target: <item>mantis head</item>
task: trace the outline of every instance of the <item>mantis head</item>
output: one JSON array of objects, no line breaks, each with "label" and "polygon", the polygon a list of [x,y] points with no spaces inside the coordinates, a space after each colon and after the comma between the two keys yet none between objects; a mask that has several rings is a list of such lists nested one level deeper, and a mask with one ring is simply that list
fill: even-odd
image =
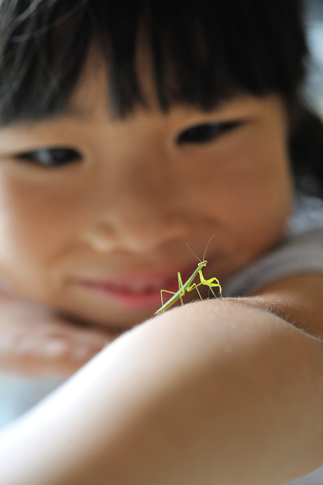
[{"label": "mantis head", "polygon": [[198,268],[202,268],[206,266],[207,265],[207,261],[205,260],[203,261],[202,261],[198,263]]}]

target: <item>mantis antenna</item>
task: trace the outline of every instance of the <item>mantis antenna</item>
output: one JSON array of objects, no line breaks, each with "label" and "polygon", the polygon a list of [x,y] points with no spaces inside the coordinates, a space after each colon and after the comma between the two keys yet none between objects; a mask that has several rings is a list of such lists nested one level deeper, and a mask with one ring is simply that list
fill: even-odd
[{"label": "mantis antenna", "polygon": [[206,248],[204,252],[203,259],[204,262],[206,254],[208,248],[211,241],[215,235],[214,233],[209,240],[207,244]]},{"label": "mantis antenna", "polygon": [[193,251],[190,247],[188,243],[186,241],[186,244],[191,253],[201,262],[203,262],[198,257]]},{"label": "mantis antenna", "polygon": [[[205,261],[205,258],[207,250],[211,241],[215,235],[214,233],[209,240],[206,246],[203,256],[203,261]],[[186,241],[186,244],[191,253],[201,262],[202,262],[200,258],[196,255],[190,247],[188,243]]]}]

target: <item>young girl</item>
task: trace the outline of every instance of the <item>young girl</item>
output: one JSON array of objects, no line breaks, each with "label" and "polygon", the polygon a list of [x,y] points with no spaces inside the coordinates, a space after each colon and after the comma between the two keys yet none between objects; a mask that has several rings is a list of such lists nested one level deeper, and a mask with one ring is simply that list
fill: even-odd
[{"label": "young girl", "polygon": [[[6,485],[111,484],[115,485],[280,484],[304,475],[323,464],[323,358],[322,339],[323,246],[322,209],[319,200],[298,195],[302,189],[320,196],[322,175],[313,143],[308,149],[301,132],[307,126],[314,139],[320,124],[300,104],[299,91],[303,79],[306,48],[296,0],[165,1],[5,0],[0,4],[0,214],[0,262],[3,334],[18,336],[30,332],[32,337],[20,357],[12,351],[3,356],[11,370],[26,365],[30,372],[67,374],[77,367],[71,355],[81,348],[84,362],[114,336],[124,333],[40,405],[2,432],[0,440],[0,483]],[[199,263],[186,244],[201,258],[209,240],[205,278],[218,277],[225,298],[199,300],[153,317],[160,304],[160,290],[178,291],[177,271],[185,282]],[[57,358],[46,359],[46,344]],[[192,291],[185,302],[197,300]],[[209,289],[200,287],[205,299]]]}]

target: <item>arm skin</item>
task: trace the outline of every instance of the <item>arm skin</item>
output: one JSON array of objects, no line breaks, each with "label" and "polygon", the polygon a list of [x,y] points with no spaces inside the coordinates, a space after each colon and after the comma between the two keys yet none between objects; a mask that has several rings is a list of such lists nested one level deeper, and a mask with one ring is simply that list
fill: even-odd
[{"label": "arm skin", "polygon": [[243,299],[210,300],[186,305],[162,314],[129,331],[100,353],[54,394],[23,418],[3,431],[0,437],[0,483],[4,485],[104,485],[278,485],[308,473],[323,463],[323,349],[320,339],[323,335],[323,276],[303,275],[269,285],[256,295]]},{"label": "arm skin", "polygon": [[43,306],[8,295],[0,290],[0,372],[10,373],[29,376],[53,376],[70,377],[111,341],[118,337],[119,333],[73,321],[65,316],[58,314]]}]

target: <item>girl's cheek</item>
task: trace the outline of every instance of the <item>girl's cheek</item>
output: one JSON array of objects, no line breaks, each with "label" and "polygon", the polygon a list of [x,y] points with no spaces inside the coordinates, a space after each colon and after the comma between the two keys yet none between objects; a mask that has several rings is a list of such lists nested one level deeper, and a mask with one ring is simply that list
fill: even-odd
[{"label": "girl's cheek", "polygon": [[36,184],[7,173],[1,173],[0,180],[0,230],[1,234],[0,249],[1,264],[8,261],[14,261],[18,264],[28,265],[32,261],[40,264],[48,259],[52,259],[56,252],[62,251],[64,245],[71,239],[76,222],[78,212],[75,199],[62,191],[58,187],[47,184]]}]

